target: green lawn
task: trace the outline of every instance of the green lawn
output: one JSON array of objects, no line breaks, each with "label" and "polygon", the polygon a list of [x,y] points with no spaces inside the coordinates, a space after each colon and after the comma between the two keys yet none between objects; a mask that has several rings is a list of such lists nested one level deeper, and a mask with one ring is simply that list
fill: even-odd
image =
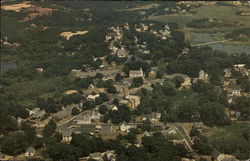
[{"label": "green lawn", "polygon": [[35,96],[39,96],[45,98],[52,97],[57,93],[63,90],[64,90],[65,86],[63,81],[61,77],[56,77],[54,78],[49,79],[47,78],[43,78],[36,80],[31,81],[22,83],[18,83],[11,86],[9,90],[10,90],[14,91],[18,93],[18,96],[17,101],[24,105],[33,105]]},{"label": "green lawn", "polygon": [[[188,13],[182,14],[174,14],[168,15],[170,14],[154,16],[150,16],[149,19],[153,20],[167,23],[170,22],[175,22],[179,24],[181,29],[180,30],[184,32],[186,36],[186,40],[188,41],[192,41],[193,37],[192,35],[192,31],[217,31],[234,30],[234,29],[250,27],[250,16],[242,16],[236,15],[237,10],[238,11],[249,10],[249,9],[237,7],[235,6],[219,6],[215,4],[213,5],[208,5],[193,9],[193,11],[197,11],[197,14],[192,14]],[[237,21],[242,25],[237,27],[233,27],[217,28],[216,29],[212,28],[198,29],[192,28],[188,28],[187,29],[186,24],[196,19],[200,19],[201,18],[215,18],[232,22]]]},{"label": "green lawn", "polygon": [[242,136],[243,131],[247,128],[250,130],[250,124],[244,123],[233,123],[235,124],[225,126],[220,128],[209,128],[205,130],[203,134],[207,136],[208,136],[209,140],[212,142],[217,139],[220,138],[233,137],[237,138],[241,138]]}]

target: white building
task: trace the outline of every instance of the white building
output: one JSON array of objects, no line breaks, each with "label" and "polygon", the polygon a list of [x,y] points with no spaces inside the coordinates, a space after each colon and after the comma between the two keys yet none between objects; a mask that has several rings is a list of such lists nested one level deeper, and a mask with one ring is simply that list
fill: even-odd
[{"label": "white building", "polygon": [[129,76],[130,78],[134,78],[143,77],[144,76],[142,68],[139,69],[141,70],[130,70],[129,72]]}]

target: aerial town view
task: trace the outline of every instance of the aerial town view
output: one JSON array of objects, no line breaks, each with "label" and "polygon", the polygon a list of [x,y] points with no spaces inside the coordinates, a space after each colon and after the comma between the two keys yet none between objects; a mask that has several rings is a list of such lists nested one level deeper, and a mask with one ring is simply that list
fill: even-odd
[{"label": "aerial town view", "polygon": [[0,48],[1,52],[0,93],[0,160],[21,161],[250,161],[250,1],[91,1],[77,0],[71,1],[61,0],[57,1],[41,0],[32,1],[16,0],[1,0],[1,38]]}]

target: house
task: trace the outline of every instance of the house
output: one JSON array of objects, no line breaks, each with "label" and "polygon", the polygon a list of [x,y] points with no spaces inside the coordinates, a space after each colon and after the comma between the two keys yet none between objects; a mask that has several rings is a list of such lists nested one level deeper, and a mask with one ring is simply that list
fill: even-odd
[{"label": "house", "polygon": [[240,86],[235,86],[232,88],[232,92],[231,95],[234,96],[241,96],[241,90]]},{"label": "house", "polygon": [[91,95],[93,94],[89,95],[88,95],[86,99],[89,101],[95,101],[96,98],[100,96],[99,94]]},{"label": "house", "polygon": [[74,119],[75,124],[90,124],[91,122],[91,120],[96,120],[100,119],[101,115],[99,112],[90,110],[87,110],[85,111],[79,115],[77,117],[76,115],[75,121]]},{"label": "house", "polygon": [[150,121],[159,121],[161,117],[161,113],[153,112],[149,117]]},{"label": "house", "polygon": [[62,110],[56,113],[55,113],[53,117],[59,119],[60,120],[66,117],[70,116],[73,108],[77,108],[80,112],[82,110],[80,108],[81,104],[70,104],[72,105],[67,105],[66,108],[64,106]]},{"label": "house", "polygon": [[142,68],[139,69],[141,70],[130,70],[129,72],[129,76],[130,78],[134,78],[143,77],[144,76]]},{"label": "house", "polygon": [[103,161],[103,158],[100,152],[95,152],[97,153],[90,153],[89,155],[90,159],[92,159],[98,161]]},{"label": "house", "polygon": [[123,132],[129,132],[130,130],[130,129],[138,127],[137,126],[132,124],[128,124],[125,122],[123,122],[120,126],[120,130]]},{"label": "house", "polygon": [[61,131],[63,139],[62,137],[62,141],[64,142],[66,142],[69,143],[72,139],[71,133],[72,135],[72,133],[70,129],[65,130]]},{"label": "house", "polygon": [[116,32],[110,32],[106,35],[105,40],[105,42],[107,42],[112,39],[114,39],[118,37],[118,33]]},{"label": "house", "polygon": [[140,105],[140,97],[138,96],[132,95],[128,95],[124,98],[128,100],[129,100],[130,104],[129,105],[132,109],[135,108],[139,105]]},{"label": "house", "polygon": [[91,135],[95,133],[96,131],[96,125],[92,124],[84,124],[79,127],[75,127],[73,130],[74,133],[79,134],[86,134]]},{"label": "house", "polygon": [[240,68],[240,73],[244,76],[249,76],[250,70],[246,68],[242,68],[241,70]]},{"label": "house", "polygon": [[241,71],[239,70],[245,67],[245,64],[237,64],[235,65],[234,66],[234,70],[239,71]]},{"label": "house", "polygon": [[204,70],[200,70],[199,73],[199,78],[200,80],[204,80],[205,81],[209,79],[208,72],[207,74]]},{"label": "house", "polygon": [[33,147],[29,147],[28,150],[27,148],[24,155],[27,159],[27,157],[31,157],[35,155],[35,149]]},{"label": "house", "polygon": [[124,58],[124,57],[128,56],[128,52],[125,48],[120,48],[122,49],[118,49],[116,52],[116,53],[119,58]]},{"label": "house", "polygon": [[202,122],[196,122],[192,125],[196,128],[199,129],[203,129],[204,127],[204,123]]},{"label": "house", "polygon": [[41,110],[40,108],[35,108],[31,110],[26,109],[29,111],[29,116],[33,119],[37,119],[41,118],[46,114],[45,110]]},{"label": "house", "polygon": [[108,150],[106,151],[104,156],[105,160],[110,161],[116,161],[117,154],[116,154],[114,150]]},{"label": "house", "polygon": [[112,133],[113,125],[101,125],[100,130],[99,128],[99,133],[102,135],[111,135]]},{"label": "house", "polygon": [[233,75],[232,74],[231,68],[225,68],[224,71],[224,76],[225,78],[229,78]]},{"label": "house", "polygon": [[44,69],[40,67],[41,68],[36,68],[36,71],[42,73],[45,71]]},{"label": "house", "polygon": [[212,153],[212,159],[210,160],[215,161],[221,161],[226,158],[225,157],[225,156],[217,150],[214,150]]}]

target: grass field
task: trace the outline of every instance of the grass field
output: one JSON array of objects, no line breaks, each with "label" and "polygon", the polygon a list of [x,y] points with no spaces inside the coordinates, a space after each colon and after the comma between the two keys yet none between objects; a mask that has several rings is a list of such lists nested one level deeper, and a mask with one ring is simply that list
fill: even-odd
[{"label": "grass field", "polygon": [[23,83],[15,84],[10,87],[12,90],[17,92],[20,100],[21,104],[29,106],[32,106],[34,103],[34,97],[37,96],[45,98],[52,97],[56,94],[55,91],[56,90],[58,91],[63,90],[64,86],[62,79],[59,76],[58,78],[48,79],[43,79],[31,81]]},{"label": "grass field", "polygon": [[[197,11],[197,14],[192,14],[188,13],[180,14],[162,15],[154,16],[150,16],[149,19],[156,21],[164,22],[166,23],[171,22],[175,22],[179,24],[180,28],[180,30],[184,32],[186,36],[186,40],[188,41],[192,41],[193,37],[192,32],[198,32],[205,31],[203,32],[210,31],[229,31],[240,27],[233,27],[215,28],[210,28],[200,29],[190,28],[186,27],[186,24],[196,19],[205,18],[213,18],[225,20],[230,21],[232,22],[237,21],[241,24],[240,28],[243,28],[250,27],[250,15],[246,16],[242,16],[236,15],[237,10],[238,11],[243,11],[250,10],[242,7],[230,6],[219,6],[215,4],[211,5],[208,5],[193,9],[193,11]],[[243,44],[238,42],[233,42],[231,43],[238,44]]]},{"label": "grass field", "polygon": [[237,137],[242,137],[242,133],[245,128],[248,128],[250,131],[250,124],[244,123],[238,123],[236,124],[228,125],[221,128],[216,127],[210,128],[208,128],[203,131],[203,135],[207,136],[208,137],[210,141],[212,141],[217,138],[230,136]]}]

